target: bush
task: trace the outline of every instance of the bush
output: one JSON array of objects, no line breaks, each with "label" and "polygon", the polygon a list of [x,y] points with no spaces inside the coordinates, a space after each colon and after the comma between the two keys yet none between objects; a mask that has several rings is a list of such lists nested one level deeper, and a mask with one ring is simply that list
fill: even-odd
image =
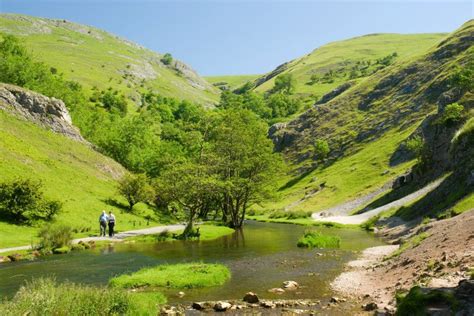
[{"label": "bush", "polygon": [[317,159],[320,160],[320,161],[325,159],[328,155],[330,151],[329,145],[327,141],[325,140],[319,140],[319,139],[315,141],[314,148],[315,154]]},{"label": "bush", "polygon": [[446,125],[449,126],[461,121],[463,119],[463,115],[464,107],[461,105],[457,103],[453,103],[448,105],[447,105],[444,110],[441,118],[441,122]]},{"label": "bush", "polygon": [[9,182],[0,183],[0,218],[17,223],[32,223],[39,220],[49,221],[60,211],[62,206],[60,202],[47,200],[43,195],[41,188],[41,182],[36,182],[27,179],[25,180],[16,180]]},{"label": "bush", "polygon": [[172,63],[173,59],[172,55],[170,53],[166,53],[166,55],[165,53],[161,59],[162,62],[166,65],[170,65]]},{"label": "bush", "polygon": [[72,241],[72,228],[68,226],[62,225],[48,225],[41,228],[38,235],[39,239],[40,237],[39,248],[43,250],[54,250],[59,249],[70,246]]},{"label": "bush", "polygon": [[324,235],[322,233],[315,231],[306,231],[303,236],[298,240],[297,245],[298,247],[309,248],[339,248],[340,244],[340,237],[336,236]]},{"label": "bush", "polygon": [[406,141],[405,145],[408,151],[410,151],[417,159],[421,159],[423,153],[424,145],[423,139],[419,136],[416,136]]},{"label": "bush", "polygon": [[[70,283],[57,283],[54,279],[44,278],[39,278],[25,284],[20,289],[10,301],[6,301],[0,305],[0,314],[5,316],[16,315],[81,315],[122,315],[131,312],[131,307],[132,302],[131,295],[124,291],[116,289],[98,288]],[[155,309],[154,314],[158,313]]]}]

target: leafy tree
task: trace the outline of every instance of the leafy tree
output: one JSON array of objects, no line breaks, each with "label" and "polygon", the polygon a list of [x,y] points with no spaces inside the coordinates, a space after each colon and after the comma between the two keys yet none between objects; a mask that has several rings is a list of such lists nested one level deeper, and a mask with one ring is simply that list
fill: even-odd
[{"label": "leafy tree", "polygon": [[325,159],[328,155],[330,151],[330,148],[328,142],[325,140],[318,139],[315,141],[314,148],[315,154],[317,159],[321,161]]},{"label": "leafy tree", "polygon": [[222,112],[213,130],[210,140],[212,154],[215,160],[211,163],[218,176],[218,182],[224,220],[232,227],[241,227],[248,207],[269,196],[272,191],[274,178],[280,162],[279,156],[273,153],[273,143],[266,137],[267,125],[257,118],[255,114],[247,110],[227,110]]},{"label": "leafy tree", "polygon": [[158,198],[161,198],[161,203],[168,204],[175,201],[186,212],[187,224],[182,236],[185,238],[193,232],[193,225],[200,211],[207,206],[208,201],[217,193],[217,183],[215,177],[210,172],[208,165],[187,161],[182,163],[172,165],[169,169],[164,170],[160,178],[155,183],[155,188]]},{"label": "leafy tree", "polygon": [[134,205],[140,202],[147,202],[153,198],[153,189],[148,182],[148,177],[144,174],[139,174],[135,175],[131,174],[126,174],[119,182],[118,191],[127,201],[129,205],[129,211],[132,211]]},{"label": "leafy tree", "polygon": [[103,91],[98,98],[98,100],[104,108],[110,112],[120,114],[118,115],[125,116],[127,113],[127,102],[124,95],[119,93],[118,91],[111,88],[110,87],[107,91]]},{"label": "leafy tree", "polygon": [[276,77],[275,80],[274,87],[272,90],[273,93],[281,92],[287,94],[291,94],[294,92],[295,86],[295,81],[292,74],[286,73],[287,74],[282,74]]},{"label": "leafy tree", "polygon": [[11,221],[15,223],[26,223],[30,224],[40,220],[50,221],[61,209],[62,205],[60,202],[46,199],[41,190],[42,184],[38,180],[38,182],[26,179],[27,180],[16,180],[9,182],[0,183],[0,217],[8,221]]},{"label": "leafy tree", "polygon": [[173,58],[171,54],[169,53],[165,53],[167,54],[164,54],[162,58],[161,57],[161,61],[166,65],[170,65],[173,61]]}]

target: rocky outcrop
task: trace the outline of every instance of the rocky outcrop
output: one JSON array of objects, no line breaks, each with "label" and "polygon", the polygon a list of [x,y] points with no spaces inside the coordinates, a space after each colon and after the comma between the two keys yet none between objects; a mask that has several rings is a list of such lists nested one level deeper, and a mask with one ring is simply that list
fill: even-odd
[{"label": "rocky outcrop", "polygon": [[322,104],[323,104],[333,99],[341,94],[347,90],[354,85],[354,82],[347,82],[337,87],[333,90],[323,96],[320,100],[315,103],[315,105]]},{"label": "rocky outcrop", "polygon": [[30,91],[16,86],[5,84],[0,84],[0,109],[9,112],[57,133],[63,134],[67,137],[80,142],[87,143],[76,127],[72,125],[72,121],[68,111],[63,101],[54,98],[50,98],[35,92]]},{"label": "rocky outcrop", "polygon": [[277,76],[282,73],[286,70],[288,69],[289,65],[292,62],[287,62],[280,65],[272,71],[269,73],[257,79],[256,78],[255,85],[257,87],[261,85],[271,79]]}]

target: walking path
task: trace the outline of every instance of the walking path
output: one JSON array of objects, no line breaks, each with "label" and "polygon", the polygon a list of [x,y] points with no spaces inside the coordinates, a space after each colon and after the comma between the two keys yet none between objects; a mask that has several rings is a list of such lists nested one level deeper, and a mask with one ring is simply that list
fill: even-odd
[{"label": "walking path", "polygon": [[[335,207],[330,210],[333,212],[324,211],[313,213],[312,217],[315,221],[326,222],[331,222],[343,224],[352,224],[359,225],[370,219],[370,218],[390,209],[396,207],[400,207],[409,203],[430,192],[439,186],[445,178],[441,178],[414,192],[404,197],[382,206],[358,215],[349,215],[356,208],[350,209],[346,208],[347,203],[341,204],[341,207]],[[330,216],[324,216],[328,214]]]},{"label": "walking path", "polygon": [[[71,243],[78,243],[81,241],[85,242],[92,241],[102,241],[119,242],[128,237],[143,235],[147,235],[158,234],[164,231],[176,231],[181,230],[185,228],[185,226],[180,224],[173,224],[175,225],[156,226],[154,227],[117,233],[113,238],[107,237],[87,237],[75,239]],[[18,247],[13,247],[0,249],[0,253],[5,252],[24,250],[31,249],[31,246],[22,246]]]}]

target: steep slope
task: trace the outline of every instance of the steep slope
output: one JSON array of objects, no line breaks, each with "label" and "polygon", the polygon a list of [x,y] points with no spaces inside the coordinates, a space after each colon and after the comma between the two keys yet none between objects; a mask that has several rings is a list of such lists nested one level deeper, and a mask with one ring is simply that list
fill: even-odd
[{"label": "steep slope", "polygon": [[[273,87],[276,76],[282,74],[291,74],[296,81],[295,93],[315,101],[348,80],[358,81],[390,63],[397,62],[423,53],[442,39],[446,34],[373,34],[331,43],[318,48],[306,55],[283,64],[271,72],[259,78],[255,81],[257,85],[256,91],[264,92],[268,91]],[[397,56],[391,57],[394,52]]]},{"label": "steep slope", "polygon": [[[415,163],[414,156],[407,151],[405,141],[413,134],[420,134],[417,128],[427,115],[434,113],[447,104],[459,101],[465,106],[467,114],[472,106],[472,94],[468,91],[452,92],[451,76],[468,64],[473,58],[474,22],[470,21],[422,56],[398,63],[381,70],[338,96],[322,104],[317,104],[294,120],[286,124],[277,124],[271,128],[270,133],[278,150],[282,151],[297,171],[297,175],[287,178],[281,189],[283,198],[272,207],[299,210],[322,210],[356,198],[377,190],[385,184],[390,185],[391,180],[397,175],[408,169]],[[314,148],[315,140],[326,140],[330,148],[329,158],[322,163]]]},{"label": "steep slope", "polygon": [[[140,226],[147,226],[142,216],[153,213],[144,205],[139,208],[140,216],[124,213],[115,205],[110,205],[109,198],[120,203],[125,202],[116,194],[116,179],[125,173],[124,168],[112,160],[96,152],[86,143],[63,136],[77,130],[67,122],[68,113],[63,104],[33,92],[9,85],[0,85],[0,167],[1,181],[26,178],[42,181],[44,193],[48,198],[61,201],[64,209],[58,216],[58,221],[72,226],[76,231],[86,235],[96,233],[98,215],[102,209],[115,210],[120,222],[120,230],[135,228],[134,222]],[[30,244],[35,238],[38,227],[16,225],[0,221],[0,247],[21,246]],[[31,108],[28,100],[35,100],[35,107]],[[21,95],[21,98],[11,99],[11,95]],[[47,118],[39,120],[39,113]],[[63,126],[62,130],[55,129],[58,125]],[[49,111],[53,105],[57,111]]]},{"label": "steep slope", "polygon": [[174,60],[167,66],[162,60],[163,56],[138,45],[101,30],[91,27],[74,23],[64,20],[56,20],[12,14],[0,14],[0,32],[20,36],[38,59],[55,68],[67,78],[78,82],[88,89],[95,87],[102,89],[112,87],[123,92],[131,99],[136,102],[141,102],[137,92],[145,89],[149,89],[165,96],[170,96],[197,102],[207,106],[216,102],[218,98],[218,89],[199,76],[194,70],[180,61]]},{"label": "steep slope", "polygon": [[205,79],[216,87],[222,90],[233,90],[243,85],[248,82],[252,82],[262,75],[224,75],[222,76],[207,76],[203,78]]}]

